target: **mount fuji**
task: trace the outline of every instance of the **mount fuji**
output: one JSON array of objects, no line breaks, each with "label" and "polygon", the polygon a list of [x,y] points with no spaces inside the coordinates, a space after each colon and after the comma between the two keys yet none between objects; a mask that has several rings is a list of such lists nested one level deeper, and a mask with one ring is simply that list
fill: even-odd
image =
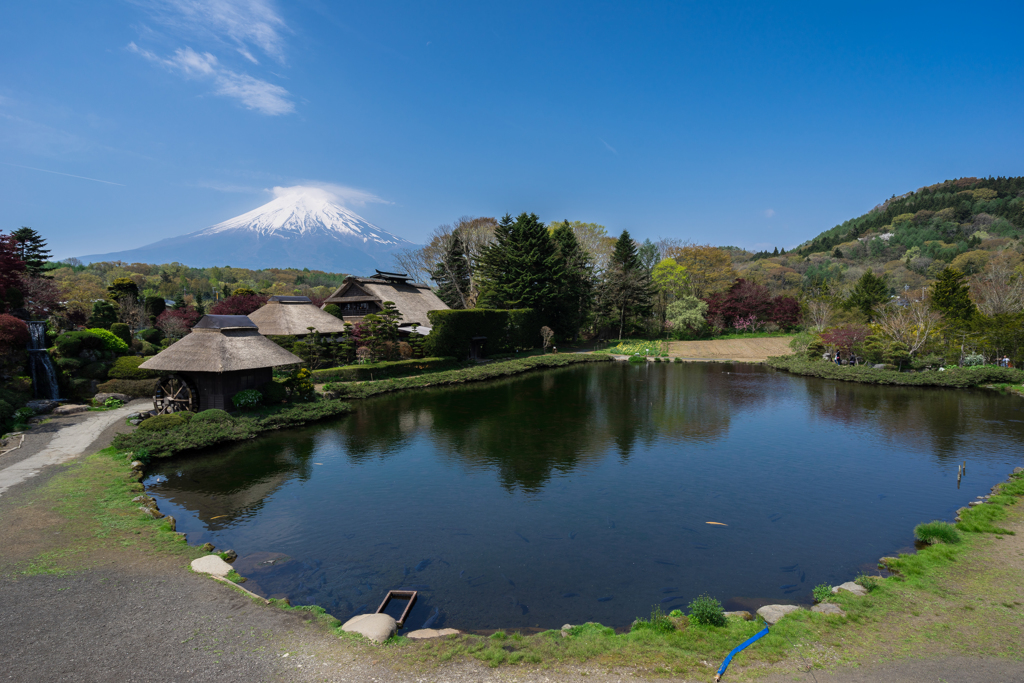
[{"label": "mount fuji", "polygon": [[362,275],[372,273],[373,269],[392,270],[391,252],[416,245],[370,223],[361,217],[336,203],[330,192],[316,187],[274,188],[276,198],[257,209],[196,232],[162,240],[149,245],[125,251],[78,257],[85,263],[114,260],[159,264],[176,262],[195,267],[229,266],[253,269],[274,268],[305,268]]}]

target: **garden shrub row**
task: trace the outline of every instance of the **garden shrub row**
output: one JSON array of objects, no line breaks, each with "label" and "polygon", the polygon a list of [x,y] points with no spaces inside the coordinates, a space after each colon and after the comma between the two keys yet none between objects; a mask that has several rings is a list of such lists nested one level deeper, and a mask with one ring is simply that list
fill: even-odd
[{"label": "garden shrub row", "polygon": [[598,362],[612,362],[611,357],[586,354],[553,354],[525,358],[404,378],[382,380],[357,384],[327,384],[324,389],[336,398],[365,398],[384,393],[419,388],[460,384],[512,376],[536,369],[562,367],[577,363]]},{"label": "garden shrub row", "polygon": [[539,314],[533,309],[468,309],[464,310],[438,310],[427,312],[432,329],[425,342],[426,353],[431,356],[465,358],[470,354],[471,340],[475,337],[485,337],[485,354],[504,353],[520,349],[536,348],[541,342],[540,330],[543,325]]},{"label": "garden shrub row", "polygon": [[453,357],[432,357],[426,358],[363,364],[313,370],[310,378],[316,383],[346,381],[362,381],[413,374],[422,371],[451,366],[458,361]]},{"label": "garden shrub row", "polygon": [[158,383],[158,379],[142,379],[138,380],[126,379],[112,379],[97,386],[98,393],[117,393],[124,394],[133,398],[145,398],[152,397],[155,393]]},{"label": "garden shrub row", "polygon": [[[340,401],[325,400],[304,404],[298,404],[258,417],[231,417],[222,411],[203,411],[190,420],[182,414],[149,418],[135,432],[119,434],[114,438],[113,444],[118,450],[131,451],[146,451],[152,457],[169,457],[178,453],[252,438],[262,432],[297,426],[314,421],[345,414],[351,411],[351,405]],[[169,427],[161,429],[142,429],[149,423],[161,420],[174,423]]]},{"label": "garden shrub row", "polygon": [[1012,384],[1024,384],[1024,370],[991,366],[975,367],[950,367],[943,371],[933,370],[914,372],[900,372],[895,370],[877,369],[867,366],[840,366],[821,360],[810,360],[794,356],[769,357],[766,362],[771,367],[797,374],[835,380],[898,386],[927,386],[961,388],[1007,383]]}]

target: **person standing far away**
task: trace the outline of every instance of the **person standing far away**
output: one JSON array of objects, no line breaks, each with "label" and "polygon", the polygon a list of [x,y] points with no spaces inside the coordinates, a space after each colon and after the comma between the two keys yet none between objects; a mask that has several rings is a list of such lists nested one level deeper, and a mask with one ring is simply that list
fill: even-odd
[{"label": "person standing far away", "polygon": [[840,351],[837,350],[835,356],[835,361],[836,365],[841,365],[841,355]]}]

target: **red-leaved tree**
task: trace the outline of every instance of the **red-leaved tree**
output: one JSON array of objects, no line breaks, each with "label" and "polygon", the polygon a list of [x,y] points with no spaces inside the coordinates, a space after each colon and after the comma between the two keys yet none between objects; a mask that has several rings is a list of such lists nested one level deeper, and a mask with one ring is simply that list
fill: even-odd
[{"label": "red-leaved tree", "polygon": [[785,296],[773,297],[767,287],[739,278],[727,291],[714,294],[707,299],[708,309],[706,316],[709,321],[716,320],[721,322],[720,327],[754,331],[766,323],[774,323],[783,328],[790,328],[800,323],[800,305],[794,298]]},{"label": "red-leaved tree", "polygon": [[185,306],[177,310],[169,309],[160,314],[157,319],[156,325],[167,337],[176,338],[180,338],[189,333],[191,329],[199,320],[202,316],[191,306]]},{"label": "red-leaved tree", "polygon": [[871,333],[871,329],[863,325],[849,324],[827,330],[819,335],[821,339],[831,353],[838,349],[846,358],[859,350],[862,344]]},{"label": "red-leaved tree", "polygon": [[268,297],[257,294],[242,294],[228,297],[219,301],[210,309],[210,313],[216,315],[248,315],[260,308],[267,303]]},{"label": "red-leaved tree", "polygon": [[0,314],[0,355],[6,355],[15,352],[21,351],[26,348],[31,337],[28,326],[24,321],[11,315],[5,314]]},{"label": "red-leaved tree", "polygon": [[62,299],[57,283],[53,280],[48,278],[32,277],[22,272],[19,286],[24,298],[23,306],[34,320],[43,320],[63,308],[60,303]]},{"label": "red-leaved tree", "polygon": [[26,264],[18,257],[18,241],[11,235],[7,235],[0,232],[0,311],[6,310],[8,289],[20,289],[20,280],[21,274],[26,268]]}]

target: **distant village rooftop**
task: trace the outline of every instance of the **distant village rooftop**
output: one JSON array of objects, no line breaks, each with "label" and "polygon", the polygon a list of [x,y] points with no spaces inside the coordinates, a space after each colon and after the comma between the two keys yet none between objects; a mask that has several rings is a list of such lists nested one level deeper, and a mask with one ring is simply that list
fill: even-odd
[{"label": "distant village rooftop", "polygon": [[419,325],[418,331],[425,334],[429,331],[430,322],[427,313],[432,310],[448,310],[448,306],[442,302],[427,284],[410,282],[411,278],[407,274],[386,272],[377,270],[375,275],[368,277],[348,276],[335,292],[324,302],[324,306],[332,304],[340,307],[344,321],[355,323],[361,321],[365,315],[381,312],[384,302],[389,301],[394,303],[400,314],[400,331],[410,332],[413,325]]},{"label": "distant village rooftop", "polygon": [[249,315],[250,320],[257,325],[262,335],[289,335],[300,336],[310,334],[310,326],[322,334],[336,334],[344,331],[344,322],[313,304],[309,298],[304,296],[272,296],[264,306]]}]

